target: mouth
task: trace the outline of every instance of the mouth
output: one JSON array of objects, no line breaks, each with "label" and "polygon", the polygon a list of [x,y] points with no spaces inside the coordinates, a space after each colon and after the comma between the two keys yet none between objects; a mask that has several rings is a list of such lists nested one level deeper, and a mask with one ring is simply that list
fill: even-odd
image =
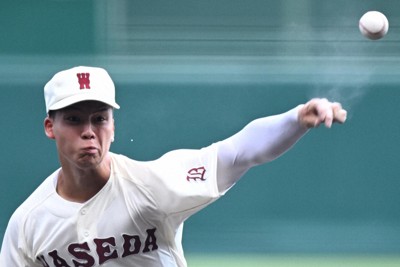
[{"label": "mouth", "polygon": [[89,155],[93,155],[97,153],[98,153],[98,149],[96,147],[90,146],[89,147],[85,147],[80,150],[84,153],[82,154]]}]

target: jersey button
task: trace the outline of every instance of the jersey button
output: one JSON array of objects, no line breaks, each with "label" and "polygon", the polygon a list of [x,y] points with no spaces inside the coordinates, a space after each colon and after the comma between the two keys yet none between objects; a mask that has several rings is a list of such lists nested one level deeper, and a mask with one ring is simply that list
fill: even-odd
[{"label": "jersey button", "polygon": [[81,215],[86,215],[86,209],[82,209],[81,211]]},{"label": "jersey button", "polygon": [[87,237],[89,236],[89,231],[84,231],[84,236]]}]

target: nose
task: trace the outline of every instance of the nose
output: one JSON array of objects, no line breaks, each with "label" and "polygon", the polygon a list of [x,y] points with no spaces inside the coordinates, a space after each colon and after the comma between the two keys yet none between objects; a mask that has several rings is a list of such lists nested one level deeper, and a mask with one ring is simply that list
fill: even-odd
[{"label": "nose", "polygon": [[95,134],[93,130],[92,124],[90,122],[85,124],[83,129],[81,135],[82,138],[87,140],[88,139],[93,139],[95,138]]}]

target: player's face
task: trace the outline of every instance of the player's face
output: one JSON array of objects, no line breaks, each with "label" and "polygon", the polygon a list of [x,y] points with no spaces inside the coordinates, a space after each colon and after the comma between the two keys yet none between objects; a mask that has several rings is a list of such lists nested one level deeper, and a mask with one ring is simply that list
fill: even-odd
[{"label": "player's face", "polygon": [[105,104],[95,101],[85,101],[70,106],[55,112],[54,116],[45,119],[45,127],[46,133],[49,138],[55,139],[61,163],[75,166],[79,168],[91,168],[96,167],[102,163],[110,148],[111,143],[114,136],[114,125],[113,112],[112,108]]}]

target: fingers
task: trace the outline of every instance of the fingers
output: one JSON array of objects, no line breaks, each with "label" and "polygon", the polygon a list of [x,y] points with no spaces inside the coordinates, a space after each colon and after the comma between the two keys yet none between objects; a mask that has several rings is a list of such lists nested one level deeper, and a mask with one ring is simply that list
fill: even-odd
[{"label": "fingers", "polygon": [[334,102],[330,102],[326,99],[316,99],[311,100],[307,102],[299,113],[300,123],[309,128],[318,127],[323,122],[327,128],[331,128],[332,124],[336,122],[340,123],[344,123],[347,117],[347,111],[343,109],[340,103]]},{"label": "fingers", "polygon": [[303,107],[300,109],[299,114],[299,120],[301,124],[307,128],[311,128],[318,127],[321,121],[320,117],[318,115],[318,111],[316,108],[318,101],[318,99],[313,99],[304,104]]},{"label": "fingers", "polygon": [[320,123],[324,122],[326,127],[329,128],[331,127],[334,119],[333,106],[332,102],[331,104],[327,99],[319,99],[321,100],[317,100],[317,104],[316,107],[319,120]]},{"label": "fingers", "polygon": [[333,104],[338,104],[333,107],[334,121],[334,122],[343,123],[346,121],[347,117],[347,111],[343,109],[341,105],[339,103],[335,103]]}]

